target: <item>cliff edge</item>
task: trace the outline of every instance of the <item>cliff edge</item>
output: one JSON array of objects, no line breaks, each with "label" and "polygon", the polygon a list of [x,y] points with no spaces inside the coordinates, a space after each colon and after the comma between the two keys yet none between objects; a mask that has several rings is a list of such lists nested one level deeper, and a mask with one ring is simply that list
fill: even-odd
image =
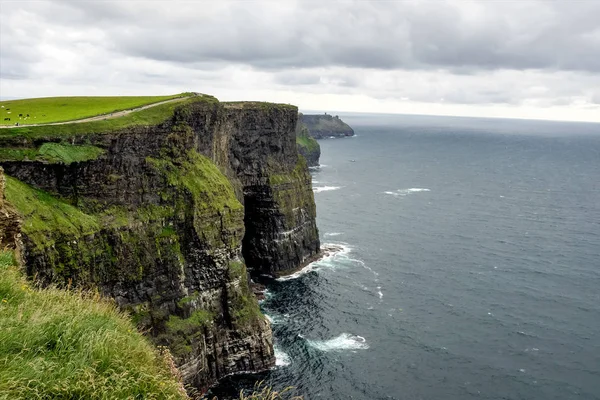
[{"label": "cliff edge", "polygon": [[162,105],[112,120],[75,124],[4,129],[0,134],[0,162],[7,174],[6,198],[23,217],[22,235],[24,263],[28,274],[47,284],[96,288],[114,299],[121,308],[130,311],[141,330],[145,330],[156,344],[169,346],[186,383],[202,392],[224,375],[245,371],[260,371],[275,365],[270,325],[261,313],[249,286],[250,274],[278,274],[297,269],[319,253],[315,203],[305,160],[297,154],[295,134],[297,107],[266,103],[222,103],[210,96],[196,96],[179,102]]},{"label": "cliff edge", "polygon": [[325,113],[326,114],[312,115],[300,114],[300,120],[307,128],[311,136],[316,139],[337,138],[339,137],[354,136],[354,130],[337,116],[333,116]]},{"label": "cliff edge", "polygon": [[301,122],[302,115],[300,112],[296,129],[296,141],[298,153],[303,156],[306,160],[309,166],[318,166],[321,152],[319,143],[311,136],[308,129],[306,125]]}]

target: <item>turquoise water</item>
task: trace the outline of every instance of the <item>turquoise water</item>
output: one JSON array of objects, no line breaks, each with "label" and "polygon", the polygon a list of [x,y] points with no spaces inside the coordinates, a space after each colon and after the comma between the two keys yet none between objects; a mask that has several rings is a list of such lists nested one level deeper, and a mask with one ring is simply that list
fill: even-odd
[{"label": "turquoise water", "polygon": [[322,141],[322,167],[311,170],[322,242],[341,246],[341,250],[291,279],[271,282],[263,309],[273,322],[279,366],[270,373],[229,378],[215,392],[223,396],[262,378],[279,388],[291,385],[306,399],[600,399],[600,124],[589,124],[410,116],[381,116],[352,114],[340,116],[354,128],[358,137]]}]

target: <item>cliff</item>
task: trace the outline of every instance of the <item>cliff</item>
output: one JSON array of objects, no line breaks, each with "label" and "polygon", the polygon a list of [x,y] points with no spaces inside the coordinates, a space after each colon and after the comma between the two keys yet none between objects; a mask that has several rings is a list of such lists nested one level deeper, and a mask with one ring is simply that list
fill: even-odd
[{"label": "cliff", "polygon": [[4,170],[0,166],[0,250],[9,249],[20,250],[21,228],[21,220],[16,210],[11,205],[6,202],[5,197],[6,178],[4,174]]},{"label": "cliff", "polygon": [[249,274],[277,274],[296,269],[320,252],[315,218],[316,212],[307,165],[297,154],[295,142],[296,107],[264,103],[221,103],[209,96],[197,96],[173,104],[161,105],[119,119],[77,124],[5,129],[0,134],[0,163],[8,175],[6,198],[23,216],[23,257],[28,274],[45,283],[97,288],[101,293],[113,297],[121,308],[129,311],[156,344],[169,346],[186,383],[202,391],[222,377],[231,373],[264,370],[274,365],[271,331],[249,287]]},{"label": "cliff", "polygon": [[311,136],[306,125],[301,122],[302,115],[300,112],[298,122],[296,128],[296,142],[298,153],[303,156],[306,160],[309,166],[318,166],[321,151],[319,143]]},{"label": "cliff", "polygon": [[41,289],[26,279],[18,262],[19,241],[17,232],[20,227],[20,221],[15,211],[4,200],[4,173],[0,167],[0,231],[4,234],[13,232],[17,237],[3,236],[4,241],[0,253],[0,330],[2,338],[0,345],[0,357],[2,364],[0,371],[0,398],[13,400],[48,399],[129,399],[133,398],[154,399],[189,399],[168,351],[157,349],[137,330],[128,316],[116,309],[114,303],[95,294],[49,288]]},{"label": "cliff", "polygon": [[353,136],[354,132],[352,128],[338,117],[327,114],[315,115],[311,115],[301,114],[300,120],[307,128],[311,136],[317,139],[323,139],[333,137],[337,138],[340,137]]}]

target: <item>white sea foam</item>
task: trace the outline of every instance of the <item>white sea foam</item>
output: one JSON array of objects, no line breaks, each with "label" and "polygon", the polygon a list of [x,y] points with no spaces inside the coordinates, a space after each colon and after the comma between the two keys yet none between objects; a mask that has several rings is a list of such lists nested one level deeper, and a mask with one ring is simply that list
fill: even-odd
[{"label": "white sea foam", "polygon": [[424,188],[410,188],[409,187],[408,192],[426,192],[430,191],[430,189]]},{"label": "white sea foam", "polygon": [[333,232],[329,233],[325,233],[324,236],[328,237],[333,236],[338,236],[344,234],[341,232]]},{"label": "white sea foam", "polygon": [[378,294],[380,299],[384,298],[383,297],[383,294],[381,290],[381,287],[379,286],[377,287],[378,291]]},{"label": "white sea foam", "polygon": [[265,317],[268,319],[272,326],[273,325],[280,325],[285,323],[288,318],[284,315],[276,314],[270,314],[264,313]]},{"label": "white sea foam", "polygon": [[274,347],[274,353],[276,360],[276,366],[281,367],[288,366],[291,362],[289,355],[281,350],[276,344]]},{"label": "white sea foam", "polygon": [[316,193],[320,193],[320,192],[337,190],[341,188],[340,186],[321,186],[319,187],[313,187],[313,191]]},{"label": "white sea foam", "polygon": [[332,339],[320,341],[318,340],[307,340],[307,344],[312,347],[324,352],[345,350],[368,349],[369,346],[364,337],[347,333],[343,333],[340,335]]},{"label": "white sea foam", "polygon": [[428,192],[432,190],[425,188],[409,188],[407,189],[398,189],[394,191],[388,191],[382,192],[385,194],[403,197],[413,193],[424,192]]},{"label": "white sea foam", "polygon": [[351,247],[347,245],[338,243],[334,244],[330,243],[326,243],[322,245],[323,249],[332,248],[327,254],[318,260],[308,264],[306,267],[292,274],[280,277],[275,280],[280,281],[285,281],[295,279],[312,271],[316,271],[324,267],[333,267],[333,262],[341,258],[343,259],[347,259],[347,254],[351,251]]}]

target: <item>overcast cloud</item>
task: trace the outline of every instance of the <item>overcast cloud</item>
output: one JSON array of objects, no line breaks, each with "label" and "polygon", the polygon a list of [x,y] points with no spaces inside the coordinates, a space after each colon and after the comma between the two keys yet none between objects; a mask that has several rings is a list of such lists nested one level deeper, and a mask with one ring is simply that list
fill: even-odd
[{"label": "overcast cloud", "polygon": [[294,103],[305,109],[522,117],[600,121],[600,1],[342,1],[118,1],[0,1],[0,96],[4,98],[73,95],[163,94],[184,91],[198,91],[213,94],[223,100],[252,99]]}]

